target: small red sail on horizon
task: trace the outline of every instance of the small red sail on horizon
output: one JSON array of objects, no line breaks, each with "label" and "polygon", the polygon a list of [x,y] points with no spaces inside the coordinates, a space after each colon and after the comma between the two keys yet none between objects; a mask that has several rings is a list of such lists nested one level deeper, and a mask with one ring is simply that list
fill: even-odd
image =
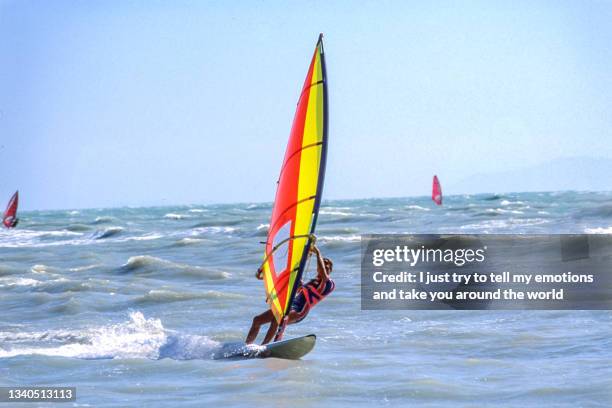
[{"label": "small red sail on horizon", "polygon": [[6,228],[13,228],[16,224],[16,216],[18,205],[18,191],[16,191],[10,200],[4,213],[3,218],[3,223]]},{"label": "small red sail on horizon", "polygon": [[435,174],[433,178],[432,195],[432,200],[438,205],[442,205],[442,192],[440,183],[438,178]]}]

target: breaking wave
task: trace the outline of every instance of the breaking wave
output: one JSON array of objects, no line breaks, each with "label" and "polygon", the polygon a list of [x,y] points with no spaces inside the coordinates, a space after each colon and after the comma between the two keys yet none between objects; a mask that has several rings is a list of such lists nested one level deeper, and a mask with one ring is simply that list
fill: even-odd
[{"label": "breaking wave", "polygon": [[95,235],[95,239],[103,239],[112,237],[118,235],[124,231],[124,228],[120,227],[110,227],[96,233]]},{"label": "breaking wave", "polygon": [[125,273],[161,273],[170,270],[174,272],[189,276],[194,276],[212,279],[225,279],[229,277],[229,273],[222,271],[208,269],[198,266],[176,263],[159,258],[147,255],[131,256],[126,263],[120,267],[120,272]]},{"label": "breaking wave", "polygon": [[142,304],[155,304],[175,302],[204,299],[211,300],[222,300],[226,299],[228,300],[245,298],[243,297],[245,296],[237,294],[222,292],[211,290],[204,292],[181,292],[169,290],[150,290],[148,293],[135,299],[135,303]]},{"label": "breaking wave", "polygon": [[160,320],[152,318],[146,319],[141,312],[135,311],[129,314],[129,320],[125,322],[71,331],[67,330],[52,330],[41,332],[0,332],[0,358],[7,358],[25,355],[40,355],[87,359],[158,359],[167,358],[180,360],[201,359],[211,359],[222,348],[222,344],[205,336],[178,333],[164,328]]},{"label": "breaking wave", "polygon": [[168,213],[164,215],[164,218],[176,220],[180,220],[182,219],[189,218],[187,215],[181,214],[172,213]]}]

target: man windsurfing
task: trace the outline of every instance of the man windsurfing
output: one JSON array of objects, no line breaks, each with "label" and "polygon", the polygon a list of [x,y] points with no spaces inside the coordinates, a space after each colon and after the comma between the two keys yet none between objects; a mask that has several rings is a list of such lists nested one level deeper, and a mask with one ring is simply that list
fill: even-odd
[{"label": "man windsurfing", "polygon": [[[317,258],[317,277],[304,284],[299,285],[287,316],[287,324],[292,324],[301,322],[313,307],[322,300],[334,290],[335,284],[329,276],[333,268],[333,262],[328,258],[323,258],[319,249],[313,245],[311,249],[311,254],[315,254]],[[270,309],[259,315],[254,318],[245,342],[249,344],[254,342],[262,325],[270,324],[262,345],[270,342],[274,337],[278,331],[279,325],[272,311]]]},{"label": "man windsurfing", "polygon": [[3,225],[7,228],[12,228],[16,227],[19,221],[17,217],[17,209],[18,205],[19,197],[18,191],[16,191],[10,200],[4,213],[2,221]]}]

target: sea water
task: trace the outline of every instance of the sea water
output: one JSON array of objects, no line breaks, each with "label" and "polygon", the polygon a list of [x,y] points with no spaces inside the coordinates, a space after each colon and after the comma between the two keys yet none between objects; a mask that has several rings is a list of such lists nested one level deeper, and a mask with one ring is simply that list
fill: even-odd
[{"label": "sea water", "polygon": [[[583,406],[612,404],[612,313],[604,311],[360,311],[360,234],[376,233],[612,233],[612,193],[557,192],[445,197],[444,205],[438,208],[428,197],[326,201],[321,208],[317,233],[322,254],[333,259],[336,290],[301,323],[287,329],[286,338],[314,333],[319,337],[315,349],[301,361],[272,360],[215,361],[211,358],[223,343],[243,340],[254,315],[267,309],[262,282],[255,279],[255,272],[261,262],[272,204],[240,204],[22,212],[18,229],[0,231],[0,386],[77,386],[77,401],[66,406],[278,406],[394,406],[417,405],[444,406]],[[314,262],[306,274],[314,274]]]}]

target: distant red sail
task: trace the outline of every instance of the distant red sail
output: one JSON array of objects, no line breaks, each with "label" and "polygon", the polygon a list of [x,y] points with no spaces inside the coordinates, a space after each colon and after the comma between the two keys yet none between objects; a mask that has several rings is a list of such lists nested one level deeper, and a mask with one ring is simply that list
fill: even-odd
[{"label": "distant red sail", "polygon": [[432,199],[437,205],[441,205],[442,203],[442,192],[441,188],[440,183],[437,176],[435,174],[433,178],[432,195]]},{"label": "distant red sail", "polygon": [[18,205],[18,191],[16,191],[10,200],[4,213],[3,219],[3,223],[6,228],[13,228],[16,224],[16,220],[17,220],[16,216]]}]

